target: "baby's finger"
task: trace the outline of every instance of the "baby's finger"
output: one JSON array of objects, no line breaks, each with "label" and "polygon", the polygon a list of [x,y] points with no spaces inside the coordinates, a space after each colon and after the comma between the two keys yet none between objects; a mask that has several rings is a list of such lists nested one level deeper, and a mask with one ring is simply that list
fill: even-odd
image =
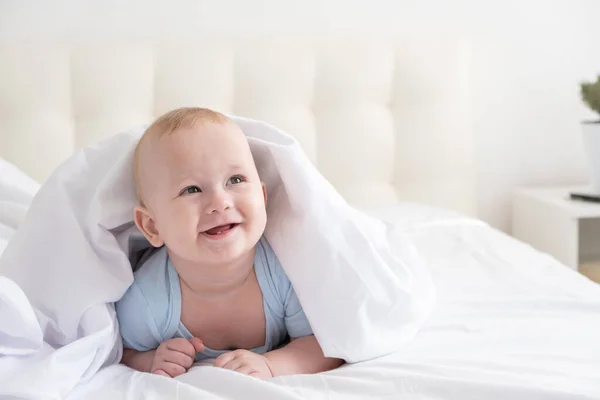
[{"label": "baby's finger", "polygon": [[224,369],[228,369],[234,371],[248,364],[246,360],[236,358],[225,364],[222,368]]},{"label": "baby's finger", "polygon": [[245,375],[249,375],[253,373],[254,372],[259,373],[254,368],[248,365],[244,365],[238,368],[234,371]]},{"label": "baby's finger", "polygon": [[168,373],[161,369],[157,369],[152,372],[153,374],[160,375],[168,377],[171,377]]},{"label": "baby's finger", "polygon": [[194,358],[184,353],[177,351],[168,351],[163,358],[164,361],[169,362],[180,365],[187,369],[193,364]]},{"label": "baby's finger", "polygon": [[167,342],[167,347],[169,350],[178,351],[194,358],[196,351],[194,347],[190,341],[182,338],[175,338]]},{"label": "baby's finger", "polygon": [[205,347],[205,346],[201,339],[197,338],[198,337],[194,337],[189,340],[189,341],[193,346],[194,347],[196,352],[200,352],[204,351]]},{"label": "baby's finger", "polygon": [[223,354],[216,358],[214,366],[218,367],[222,367],[221,368],[232,360],[236,357],[234,353],[235,352],[230,352]]},{"label": "baby's finger", "polygon": [[168,362],[164,362],[160,364],[160,369],[161,369],[174,378],[185,373],[187,369],[180,365],[174,363]]}]

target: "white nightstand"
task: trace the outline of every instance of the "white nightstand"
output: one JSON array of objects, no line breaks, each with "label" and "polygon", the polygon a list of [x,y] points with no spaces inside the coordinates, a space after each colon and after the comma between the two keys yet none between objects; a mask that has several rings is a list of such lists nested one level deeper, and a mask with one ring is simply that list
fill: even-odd
[{"label": "white nightstand", "polygon": [[543,252],[550,254],[566,265],[585,274],[595,280],[600,281],[600,233],[600,203],[586,202],[578,200],[571,200],[568,195],[573,191],[581,191],[585,192],[585,188],[549,188],[527,188],[516,190],[514,194],[513,203],[512,233],[514,237],[526,243]]}]

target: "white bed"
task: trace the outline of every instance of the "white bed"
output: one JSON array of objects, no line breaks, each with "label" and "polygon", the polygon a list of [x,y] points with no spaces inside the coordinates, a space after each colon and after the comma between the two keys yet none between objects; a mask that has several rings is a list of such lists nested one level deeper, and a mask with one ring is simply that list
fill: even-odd
[{"label": "white bed", "polygon": [[[17,34],[3,29],[0,39],[0,158],[17,166],[23,173],[0,173],[0,187],[31,194],[37,189],[23,174],[42,182],[73,151],[109,135],[145,123],[165,110],[184,105],[200,105],[243,116],[265,120],[296,135],[313,162],[349,202],[373,214],[402,224],[428,263],[436,286],[438,301],[434,313],[415,339],[399,353],[317,375],[281,377],[266,382],[201,366],[175,380],[135,372],[119,364],[104,368],[89,381],[76,385],[38,370],[18,371],[18,361],[9,381],[0,379],[0,398],[132,399],[155,398],[396,399],[600,399],[600,287],[567,267],[477,220],[474,141],[470,129],[469,44],[466,38],[447,37],[347,36],[289,36],[252,38],[239,33],[213,35],[195,27],[173,35],[137,37],[100,31],[97,24],[90,36],[50,38],[39,27]],[[8,202],[16,203],[7,190],[0,194],[0,227],[7,226]],[[14,389],[34,380],[25,393]],[[42,359],[54,350],[46,348],[36,356]],[[26,209],[30,197],[18,197]]]}]

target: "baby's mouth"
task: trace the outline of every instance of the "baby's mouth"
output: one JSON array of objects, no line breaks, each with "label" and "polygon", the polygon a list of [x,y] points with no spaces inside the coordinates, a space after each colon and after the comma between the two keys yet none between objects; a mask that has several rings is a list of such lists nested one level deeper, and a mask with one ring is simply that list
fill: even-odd
[{"label": "baby's mouth", "polygon": [[237,223],[231,223],[233,224],[228,224],[215,227],[208,230],[204,231],[205,234],[213,236],[222,234],[232,229],[238,225]]}]

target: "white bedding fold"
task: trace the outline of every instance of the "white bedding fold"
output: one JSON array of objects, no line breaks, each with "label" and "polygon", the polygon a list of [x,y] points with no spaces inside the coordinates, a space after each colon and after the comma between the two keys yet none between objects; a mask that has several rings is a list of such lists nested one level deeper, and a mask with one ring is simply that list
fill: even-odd
[{"label": "white bedding fold", "polygon": [[0,158],[0,253],[1,255],[8,242],[25,216],[27,209],[40,185],[15,166],[7,161]]}]

